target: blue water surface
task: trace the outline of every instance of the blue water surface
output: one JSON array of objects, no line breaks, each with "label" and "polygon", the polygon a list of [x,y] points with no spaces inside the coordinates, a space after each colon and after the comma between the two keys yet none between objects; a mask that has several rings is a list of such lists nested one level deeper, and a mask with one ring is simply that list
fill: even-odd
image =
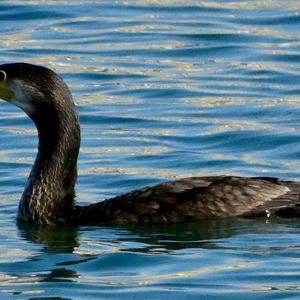
[{"label": "blue water surface", "polygon": [[[1,63],[21,61],[44,65],[57,71],[70,86],[80,115],[82,131],[77,200],[81,204],[91,203],[144,186],[187,176],[230,174],[246,176],[273,176],[300,181],[300,4],[293,0],[248,1],[176,0],[78,1],[9,0],[0,2],[1,37],[0,42]],[[45,227],[18,225],[15,218],[18,202],[36,154],[37,134],[32,122],[17,108],[1,101],[0,111],[0,299],[269,299],[300,299],[300,220],[271,218],[225,220],[155,226],[99,227]]]}]

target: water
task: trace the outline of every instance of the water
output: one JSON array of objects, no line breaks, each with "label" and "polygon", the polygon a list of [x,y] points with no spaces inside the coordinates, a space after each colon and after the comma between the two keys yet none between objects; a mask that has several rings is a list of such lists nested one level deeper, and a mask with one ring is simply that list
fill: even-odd
[{"label": "water", "polygon": [[[1,63],[22,61],[45,65],[58,71],[71,87],[80,114],[83,137],[79,163],[78,200],[81,204],[94,202],[143,186],[192,175],[233,174],[247,176],[263,175],[300,180],[300,123],[300,70],[299,1],[201,1],[192,0],[66,1],[11,1],[0,2],[1,43]],[[15,217],[18,201],[35,156],[37,143],[36,132],[30,120],[17,108],[1,101],[0,109],[0,299],[171,299],[298,299],[300,287],[299,257],[300,237],[300,221],[279,218],[246,220],[241,219],[155,226],[52,228],[16,225]]]}]

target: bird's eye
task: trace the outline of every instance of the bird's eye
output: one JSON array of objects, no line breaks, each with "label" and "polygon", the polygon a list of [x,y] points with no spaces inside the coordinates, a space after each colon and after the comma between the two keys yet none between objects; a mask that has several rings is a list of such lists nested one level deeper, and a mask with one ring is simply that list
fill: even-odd
[{"label": "bird's eye", "polygon": [[5,81],[7,77],[6,72],[2,70],[0,70],[0,82]]}]

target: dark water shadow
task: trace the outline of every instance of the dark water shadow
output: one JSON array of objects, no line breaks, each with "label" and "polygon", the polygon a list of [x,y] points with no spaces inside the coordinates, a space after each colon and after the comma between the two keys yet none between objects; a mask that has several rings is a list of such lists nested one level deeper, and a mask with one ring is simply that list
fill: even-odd
[{"label": "dark water shadow", "polygon": [[[267,219],[263,218],[249,219],[234,219],[202,221],[193,223],[157,225],[135,225],[118,227],[112,226],[86,226],[82,227],[62,226],[49,227],[18,223],[19,234],[22,239],[41,246],[40,250],[22,264],[22,269],[26,269],[26,273],[11,272],[11,264],[6,265],[6,273],[22,278],[33,272],[36,282],[44,282],[72,284],[80,279],[82,268],[100,274],[110,272],[110,268],[116,268],[117,263],[117,270],[128,267],[126,262],[122,261],[122,265],[118,267],[118,260],[130,259],[134,265],[138,257],[143,260],[147,257],[155,261],[155,255],[160,258],[170,255],[182,255],[184,251],[195,253],[207,250],[225,250],[235,246],[229,240],[236,236],[246,234],[264,235],[275,233],[284,234],[285,230],[299,231],[300,220],[276,218]],[[77,251],[81,248],[91,247],[91,251]],[[144,256],[145,252],[152,255]],[[107,266],[108,262],[112,265]],[[105,251],[101,252],[104,247]]]},{"label": "dark water shadow", "polygon": [[[18,223],[19,234],[21,238],[33,243],[43,245],[42,252],[47,253],[73,253],[74,249],[78,248],[87,235],[89,240],[99,243],[107,244],[109,242],[111,245],[118,246],[121,251],[143,252],[151,252],[159,247],[160,251],[170,252],[177,250],[192,248],[216,249],[221,247],[218,241],[226,239],[237,235],[250,233],[255,234],[265,234],[275,231],[278,226],[287,225],[291,223],[295,226],[300,224],[292,220],[275,217],[270,219],[263,218],[249,219],[238,218],[234,219],[214,220],[208,220],[191,223],[168,224],[158,225],[139,225],[117,226],[86,226],[82,227],[64,226],[56,226],[52,227]],[[124,242],[130,242],[130,245],[139,244],[143,247],[124,246]],[[111,233],[107,234],[108,230]]]},{"label": "dark water shadow", "polygon": [[18,222],[17,225],[20,238],[36,244],[43,244],[44,246],[41,252],[48,253],[72,253],[75,248],[79,246],[79,242],[77,236],[77,228],[70,226],[42,226],[34,224],[27,224],[22,222]]}]

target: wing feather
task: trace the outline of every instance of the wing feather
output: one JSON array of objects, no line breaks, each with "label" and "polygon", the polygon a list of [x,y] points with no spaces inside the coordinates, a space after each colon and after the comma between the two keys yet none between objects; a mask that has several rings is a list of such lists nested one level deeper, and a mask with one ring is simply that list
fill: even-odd
[{"label": "wing feather", "polygon": [[202,219],[265,215],[285,209],[293,208],[297,207],[296,213],[300,213],[299,203],[300,183],[285,181],[280,181],[274,178],[250,178],[230,176],[217,176],[215,177],[194,177],[163,183],[152,187],[148,187],[95,204],[90,205],[89,209],[82,211],[81,218],[83,218],[82,214],[87,214],[87,217],[94,223],[93,218],[100,220],[98,221],[117,223],[157,223],[191,221]]}]

